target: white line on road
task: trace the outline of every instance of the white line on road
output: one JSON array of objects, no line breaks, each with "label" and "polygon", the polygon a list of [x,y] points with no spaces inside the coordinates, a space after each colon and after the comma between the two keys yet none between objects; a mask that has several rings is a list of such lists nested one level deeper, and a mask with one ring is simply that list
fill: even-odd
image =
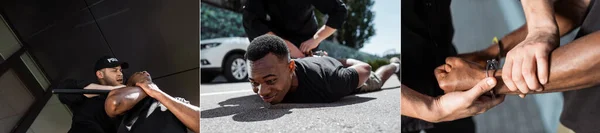
[{"label": "white line on road", "polygon": [[208,93],[200,94],[200,96],[209,96],[214,95],[229,94],[236,93],[249,92],[253,92],[250,90],[240,90],[236,91],[232,91],[220,92],[216,92]]}]

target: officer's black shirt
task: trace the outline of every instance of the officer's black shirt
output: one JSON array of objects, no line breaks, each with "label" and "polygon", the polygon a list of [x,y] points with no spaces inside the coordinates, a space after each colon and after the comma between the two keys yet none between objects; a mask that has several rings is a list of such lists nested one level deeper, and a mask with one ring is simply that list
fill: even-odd
[{"label": "officer's black shirt", "polygon": [[325,25],[336,29],[340,29],[346,17],[347,10],[345,4],[339,0],[248,0],[244,8],[243,15],[243,25],[250,41],[259,36],[271,31],[284,39],[288,40],[298,47],[299,47],[301,43],[313,37],[319,28],[316,21],[316,18],[313,12],[315,8],[324,14],[329,15]]},{"label": "officer's black shirt", "polygon": [[[454,31],[452,22],[450,6],[451,0],[403,0],[401,5],[402,17],[401,29],[402,47],[403,51],[401,59],[402,83],[420,93],[431,96],[438,96],[445,93],[440,89],[434,74],[434,69],[439,66],[445,63],[445,58],[456,55],[456,51],[452,43]],[[433,124],[419,119],[411,118],[406,116],[402,116],[401,125],[403,132],[416,131],[423,129],[432,128]]]},{"label": "officer's black shirt", "polygon": [[[97,96],[90,98],[85,97],[83,94],[59,94],[59,99],[61,103],[65,104],[69,107],[73,114],[71,128],[68,133],[112,133],[116,132],[116,128],[120,119],[119,117],[114,118],[110,118],[106,113],[104,108],[104,104],[106,99],[106,94]],[[82,89],[86,86],[95,82],[88,81],[66,80],[60,84],[58,88],[67,89]]]}]

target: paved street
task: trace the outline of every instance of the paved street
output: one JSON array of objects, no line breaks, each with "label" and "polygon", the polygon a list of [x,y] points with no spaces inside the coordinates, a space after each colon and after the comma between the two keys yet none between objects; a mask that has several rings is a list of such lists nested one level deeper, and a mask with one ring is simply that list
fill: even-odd
[{"label": "paved street", "polygon": [[234,83],[219,83],[201,84],[201,129],[203,133],[224,132],[313,132],[325,132],[329,133],[338,132],[400,132],[400,88],[400,82],[394,74],[384,85],[384,90],[375,92],[354,95],[346,97],[339,101],[333,103],[313,104],[279,104],[270,106],[264,103],[257,95],[253,93],[248,82]]}]

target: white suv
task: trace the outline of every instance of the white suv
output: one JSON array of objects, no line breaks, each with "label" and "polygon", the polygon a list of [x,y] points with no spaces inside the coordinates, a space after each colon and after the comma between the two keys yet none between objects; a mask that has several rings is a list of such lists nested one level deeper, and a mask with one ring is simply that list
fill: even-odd
[{"label": "white suv", "polygon": [[246,49],[250,42],[247,37],[227,37],[223,38],[218,38],[202,40],[200,41],[201,55],[201,68],[201,82],[211,82],[214,78],[220,74],[223,74],[226,79],[230,82],[234,82],[247,81],[248,76],[247,72],[246,63],[244,56]]}]

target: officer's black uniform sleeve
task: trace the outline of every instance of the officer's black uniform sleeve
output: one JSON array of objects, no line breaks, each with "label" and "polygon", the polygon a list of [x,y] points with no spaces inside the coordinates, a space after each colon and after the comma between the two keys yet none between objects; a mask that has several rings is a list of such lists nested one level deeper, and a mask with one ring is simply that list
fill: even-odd
[{"label": "officer's black uniform sleeve", "polygon": [[[82,94],[58,94],[59,99],[61,103],[65,104],[70,107],[83,101],[86,97]],[[56,88],[57,89],[82,89],[86,86],[92,83],[93,82],[85,81],[80,81],[71,79],[67,79],[59,84]]]},{"label": "officer's black uniform sleeve", "polygon": [[245,6],[243,10],[243,26],[248,37],[250,41],[257,37],[265,34],[269,32],[270,30],[266,22],[268,18],[267,17],[267,13],[266,13],[264,5],[263,0],[251,0],[247,1]]},{"label": "officer's black uniform sleeve", "polygon": [[341,0],[313,0],[312,3],[315,8],[324,14],[328,14],[328,19],[325,25],[336,29],[340,29],[346,18],[347,11],[346,6]]}]

